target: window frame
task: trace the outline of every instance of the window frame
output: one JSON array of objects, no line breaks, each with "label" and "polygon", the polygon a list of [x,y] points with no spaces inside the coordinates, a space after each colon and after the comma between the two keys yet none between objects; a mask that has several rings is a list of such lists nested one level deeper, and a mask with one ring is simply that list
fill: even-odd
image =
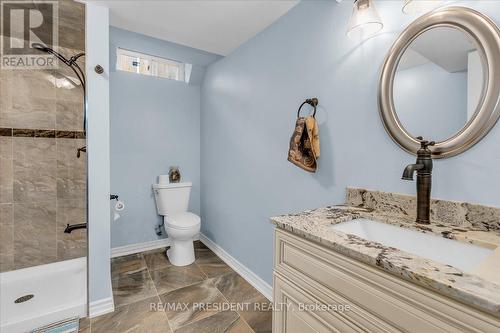
[{"label": "window frame", "polygon": [[[148,54],[143,52],[135,51],[119,47],[116,47],[116,70],[130,73],[134,73],[144,75],[156,77],[173,80],[177,81],[186,82],[185,67],[185,63],[171,59]],[[148,73],[144,73],[140,72],[140,66],[136,66],[138,70],[134,72],[128,70],[124,68],[123,64],[120,60],[121,55],[127,56],[132,58],[136,58],[143,61],[148,61]],[[178,68],[178,73],[177,78],[173,78],[165,76],[158,75],[158,68],[161,63],[174,67]]]}]

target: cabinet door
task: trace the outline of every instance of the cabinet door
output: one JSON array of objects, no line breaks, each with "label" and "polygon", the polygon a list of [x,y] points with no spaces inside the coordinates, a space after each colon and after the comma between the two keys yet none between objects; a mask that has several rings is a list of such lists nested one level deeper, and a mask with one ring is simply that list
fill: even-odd
[{"label": "cabinet door", "polygon": [[308,309],[304,311],[304,306],[317,306],[321,307],[321,302],[295,285],[275,275],[274,280],[274,301],[276,307],[273,313],[273,333],[326,333],[337,332],[341,333],[358,332],[362,331],[340,315],[329,311],[320,310],[316,311]]},{"label": "cabinet door", "polygon": [[500,320],[488,314],[481,312],[421,287],[358,261],[287,232],[276,230],[276,241],[275,275],[288,281],[293,281],[292,285],[297,288],[326,304],[332,303],[351,304],[351,311],[339,315],[356,325],[356,331],[381,332],[411,332],[420,333],[455,332],[496,333],[500,332]]}]

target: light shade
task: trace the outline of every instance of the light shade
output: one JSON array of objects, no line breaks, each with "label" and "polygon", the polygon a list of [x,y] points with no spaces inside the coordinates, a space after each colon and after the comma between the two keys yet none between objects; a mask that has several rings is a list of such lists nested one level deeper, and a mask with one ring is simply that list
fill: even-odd
[{"label": "light shade", "polygon": [[355,40],[365,39],[377,33],[383,28],[383,24],[379,15],[374,5],[372,0],[355,0],[351,17],[349,21],[347,32],[347,36],[352,39]]},{"label": "light shade", "polygon": [[403,0],[404,2],[402,10],[404,14],[415,14],[424,13],[432,10],[439,6],[443,1],[441,0]]}]

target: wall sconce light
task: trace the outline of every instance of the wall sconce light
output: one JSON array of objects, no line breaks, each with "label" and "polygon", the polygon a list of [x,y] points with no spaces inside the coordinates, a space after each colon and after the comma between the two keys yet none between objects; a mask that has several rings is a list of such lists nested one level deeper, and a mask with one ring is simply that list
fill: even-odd
[{"label": "wall sconce light", "polygon": [[356,40],[365,39],[379,32],[383,28],[383,24],[381,19],[374,5],[372,0],[355,0],[351,17],[348,24],[347,35],[350,39]]},{"label": "wall sconce light", "polygon": [[412,15],[415,14],[427,12],[432,10],[439,6],[443,1],[441,0],[403,0],[404,2],[402,10],[403,13]]}]

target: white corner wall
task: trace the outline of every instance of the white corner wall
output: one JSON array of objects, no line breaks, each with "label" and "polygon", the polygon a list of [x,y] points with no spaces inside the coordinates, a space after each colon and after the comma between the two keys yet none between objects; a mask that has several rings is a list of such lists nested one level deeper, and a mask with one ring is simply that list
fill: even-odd
[{"label": "white corner wall", "polygon": [[[90,3],[86,3],[86,64],[87,86],[87,142],[88,176],[88,274],[89,317],[94,317],[114,310],[112,294],[110,268],[110,158],[109,111],[109,13],[107,8]],[[97,74],[94,69],[97,64],[104,68],[104,74]]]}]

